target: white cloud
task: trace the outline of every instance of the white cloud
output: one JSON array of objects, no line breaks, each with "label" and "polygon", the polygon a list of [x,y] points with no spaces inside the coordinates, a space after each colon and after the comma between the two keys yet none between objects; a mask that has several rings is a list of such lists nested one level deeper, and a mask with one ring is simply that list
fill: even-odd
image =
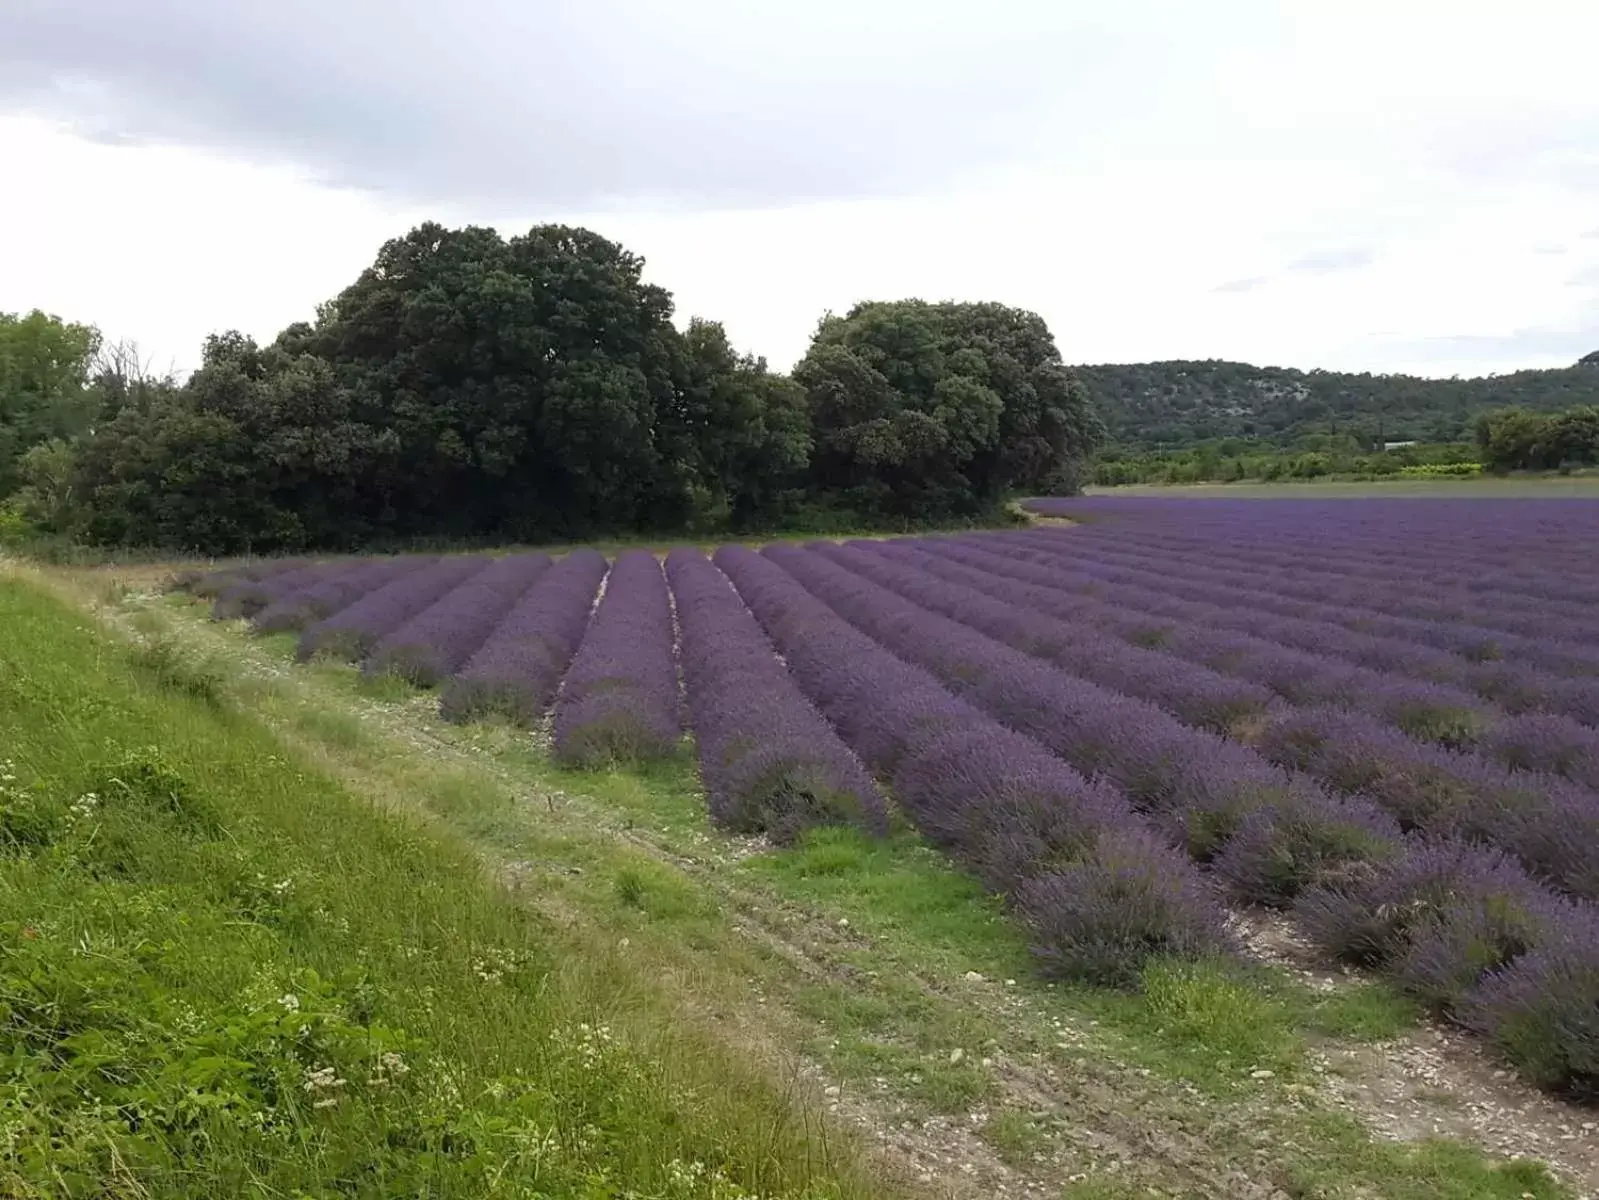
[{"label": "white cloud", "polygon": [[[901,295],[997,299],[1043,312],[1070,362],[1221,356],[1304,367],[1467,373],[1566,363],[1598,344],[1599,99],[1588,66],[1599,10],[1576,2],[1295,5],[1239,0],[1205,6],[1150,0],[1103,6],[1008,0],[995,9],[893,0],[824,0],[784,14],[727,0],[614,0],[512,7],[500,0],[407,0],[408,21],[374,21],[365,1],[263,8],[171,0],[129,11],[101,0],[12,0],[0,27],[0,161],[8,164],[0,218],[15,232],[0,261],[0,310],[41,306],[140,340],[159,358],[193,366],[204,333],[236,325],[265,339],[352,280],[382,242],[425,216],[517,230],[544,219],[585,223],[647,256],[650,277],[675,291],[681,312],[723,318],[739,343],[785,366],[800,354],[822,310]],[[93,36],[64,37],[92,9],[105,10]],[[190,56],[179,76],[161,65]]]},{"label": "white cloud", "polygon": [[368,196],[315,186],[285,168],[254,165],[174,147],[114,146],[85,141],[37,120],[0,117],[0,159],[12,167],[0,195],[0,221],[8,231],[0,271],[0,311],[41,308],[72,320],[95,323],[111,338],[134,338],[159,369],[196,366],[204,334],[234,326],[268,338],[285,323],[313,317],[315,305],[355,279],[383,239],[405,231],[416,217],[384,206]]}]

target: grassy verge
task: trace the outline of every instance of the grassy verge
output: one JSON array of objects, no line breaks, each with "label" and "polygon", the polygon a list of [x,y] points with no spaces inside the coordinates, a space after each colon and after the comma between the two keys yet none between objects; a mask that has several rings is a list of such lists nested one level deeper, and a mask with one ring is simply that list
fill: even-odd
[{"label": "grassy verge", "polygon": [[[671,534],[667,533],[627,535],[583,541],[542,542],[514,545],[482,538],[416,538],[374,542],[360,549],[343,552],[315,550],[305,552],[313,557],[326,558],[364,554],[497,552],[545,552],[556,556],[581,546],[595,549],[609,556],[631,549],[648,549],[663,555],[679,545],[709,550],[726,543],[757,545],[825,539],[840,540],[1020,527],[1030,522],[1019,501],[1007,501],[965,520],[926,521],[885,516],[872,521],[850,514],[816,514],[814,519],[772,529]],[[288,555],[286,551],[262,556],[176,557],[169,548],[94,546],[54,535],[0,535],[0,550],[62,568],[121,567],[135,570],[157,564],[175,568],[223,566]]]},{"label": "grassy verge", "polygon": [[1238,1195],[1544,1198],[1566,1194],[1534,1163],[1503,1164],[1449,1140],[1385,1143],[1319,1096],[1320,1047],[1332,1039],[1381,1039],[1405,1028],[1415,1014],[1387,990],[1368,986],[1323,995],[1282,972],[1156,965],[1141,996],[1049,986],[1031,979],[1026,945],[997,905],[904,830],[875,846],[847,833],[821,833],[782,853],[708,832],[688,756],[645,774],[560,772],[527,735],[495,725],[439,726],[431,697],[368,683],[344,666],[289,667],[286,647],[207,623],[203,609],[177,599],[79,590],[141,626],[182,663],[166,674],[214,680],[223,704],[244,706],[348,790],[421,816],[462,841],[551,926],[588,945],[617,946],[695,1023],[736,1055],[766,1064],[800,1061],[830,1106],[863,1125],[944,1195],[1003,1195],[1007,1179],[1050,1194],[1091,1196]]},{"label": "grassy verge", "polygon": [[331,778],[228,701],[229,683],[157,641],[132,654],[43,591],[0,577],[0,951],[0,1195],[55,1196],[876,1196],[890,1188],[766,1071],[680,1020],[674,1001],[614,939],[599,943],[514,902],[458,837],[380,809]]}]

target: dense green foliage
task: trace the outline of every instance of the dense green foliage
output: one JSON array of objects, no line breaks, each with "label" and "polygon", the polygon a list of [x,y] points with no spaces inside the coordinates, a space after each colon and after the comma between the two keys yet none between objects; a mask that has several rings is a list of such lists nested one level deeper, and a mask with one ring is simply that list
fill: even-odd
[{"label": "dense green foliage", "polygon": [[1103,450],[1093,465],[1090,482],[1099,486],[1328,479],[1374,479],[1470,476],[1483,470],[1476,445],[1467,442],[1419,443],[1386,450],[1368,450],[1350,436],[1306,435],[1289,447],[1253,439],[1218,439],[1180,448],[1144,450],[1114,445]]},{"label": "dense green foliage", "polygon": [[1035,315],[997,305],[908,302],[859,304],[845,316],[824,318],[809,353],[794,371],[809,400],[816,434],[815,477],[825,491],[842,493],[859,509],[944,515],[973,512],[1015,489],[1033,492],[1068,490],[1073,460],[1103,439],[1103,432],[1079,383],[1064,366],[1045,323]]},{"label": "dense green foliage", "polygon": [[99,335],[93,328],[67,323],[36,310],[26,315],[0,314],[0,499],[14,492],[22,482],[22,461],[29,451],[54,439],[71,438],[83,432],[91,422],[97,400],[88,387],[90,369],[100,345]]},{"label": "dense green foliage", "polygon": [[1508,405],[1546,412],[1599,402],[1599,359],[1592,355],[1572,367],[1554,370],[1530,370],[1483,378],[1434,380],[1400,375],[1359,374],[1263,367],[1217,360],[1075,367],[1115,442],[1135,450],[1182,447],[1214,439],[1249,438],[1286,448],[1308,434],[1348,435],[1368,450],[1389,441],[1454,442],[1471,438],[1478,414]]},{"label": "dense green foliage", "polygon": [[448,834],[388,812],[306,764],[254,720],[230,708],[222,673],[163,641],[131,652],[84,627],[84,618],[40,591],[0,579],[0,873],[0,1195],[11,1197],[343,1197],[527,1195],[652,1200],[753,1196],[837,1200],[883,1193],[860,1182],[843,1145],[824,1146],[787,1095],[690,1027],[669,995],[654,993],[643,966],[610,951],[611,935],[556,930],[503,888]]},{"label": "dense green foliage", "polygon": [[209,337],[201,366],[184,386],[88,387],[82,365],[70,382],[99,416],[92,429],[30,422],[25,441],[52,447],[14,482],[31,484],[16,504],[41,530],[102,544],[226,552],[341,547],[424,538],[550,540],[634,532],[696,533],[830,523],[918,522],[985,515],[1013,489],[1059,490],[1075,481],[1100,429],[1040,317],[994,304],[873,303],[825,320],[793,380],[734,350],[719,323],[697,319],[679,331],[668,291],[642,280],[643,259],[585,229],[544,225],[507,240],[491,229],[424,225],[388,243],[353,285],[265,347],[236,332]]},{"label": "dense green foliage", "polygon": [[1483,461],[1491,470],[1562,470],[1599,465],[1599,407],[1580,406],[1562,412],[1542,413],[1520,408],[1503,409],[1483,414],[1478,420],[1476,434]]}]

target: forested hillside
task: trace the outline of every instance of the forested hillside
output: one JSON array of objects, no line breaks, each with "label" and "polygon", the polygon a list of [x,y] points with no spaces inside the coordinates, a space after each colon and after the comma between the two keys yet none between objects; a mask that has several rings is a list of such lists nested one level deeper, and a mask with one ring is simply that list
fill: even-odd
[{"label": "forested hillside", "polygon": [[1087,388],[1114,442],[1132,450],[1187,446],[1208,439],[1248,438],[1286,447],[1311,434],[1348,435],[1369,448],[1386,441],[1452,442],[1471,439],[1476,418],[1486,411],[1510,406],[1550,412],[1599,403],[1599,355],[1596,351],[1569,368],[1521,371],[1502,376],[1439,380],[1400,375],[1359,374],[1266,367],[1217,360],[1093,365],[1072,368]]}]

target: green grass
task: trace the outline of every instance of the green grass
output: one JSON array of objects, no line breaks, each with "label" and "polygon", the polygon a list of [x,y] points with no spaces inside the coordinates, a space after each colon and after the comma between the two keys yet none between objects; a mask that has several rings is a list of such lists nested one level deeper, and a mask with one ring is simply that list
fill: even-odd
[{"label": "green grass", "polygon": [[[645,771],[572,772],[553,767],[539,739],[505,725],[441,726],[427,694],[372,695],[348,666],[261,670],[262,663],[282,665],[290,648],[209,625],[198,608],[165,609],[195,654],[232,654],[240,663],[231,691],[348,787],[437,821],[511,876],[527,903],[593,945],[622,946],[639,968],[757,1057],[782,1047],[817,1062],[847,1093],[876,1095],[900,1118],[962,1120],[980,1106],[989,1116],[980,1133],[1001,1159],[1029,1168],[1041,1154],[1060,1172],[1085,1175],[1062,1195],[1200,1194],[1212,1178],[1151,1152],[1113,1178],[1066,1135],[1077,1129],[1109,1129],[1136,1144],[1201,1145],[1210,1169],[1237,1163],[1292,1196],[1554,1197],[1565,1194],[1533,1166],[1505,1166],[1460,1145],[1379,1143],[1351,1117],[1307,1102],[1311,1050],[1326,1038],[1381,1040],[1413,1026],[1416,1008],[1379,984],[1315,991],[1282,971],[1217,964],[1151,966],[1141,995],[1045,984],[1034,978],[1024,935],[995,899],[906,830],[875,843],[849,831],[818,831],[788,850],[757,852],[708,830],[689,751]],[[1016,1068],[1030,1073],[1020,1093],[1007,1080]]]},{"label": "green grass", "polygon": [[[848,1140],[827,1132],[801,1101],[677,1015],[674,999],[612,942],[589,943],[510,900],[457,838],[366,803],[224,700],[203,662],[159,640],[130,652],[39,589],[0,579],[0,920],[0,1194],[24,1196],[807,1196],[881,1196]],[[694,903],[661,879],[638,875],[635,899],[645,912],[670,914]],[[335,749],[360,743],[359,728],[327,723],[316,721]],[[450,817],[473,802],[464,788]]]}]

